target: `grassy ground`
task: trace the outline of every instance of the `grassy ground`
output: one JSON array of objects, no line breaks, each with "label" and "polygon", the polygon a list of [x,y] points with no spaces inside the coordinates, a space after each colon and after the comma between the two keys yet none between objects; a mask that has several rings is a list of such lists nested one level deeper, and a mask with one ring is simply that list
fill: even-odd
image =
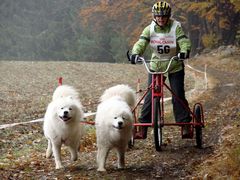
[{"label": "grassy ground", "polygon": [[[239,103],[239,80],[240,64],[237,57],[225,58],[208,55],[194,59],[190,64],[204,71],[204,65],[208,64],[208,90],[204,89],[205,83],[203,74],[195,74],[190,69],[186,67],[186,84],[187,96],[190,102],[191,106],[197,101],[204,103],[207,124],[204,130],[204,147],[203,151],[193,148],[195,141],[181,141],[178,128],[169,128],[164,131],[164,142],[167,146],[161,155],[155,152],[150,130],[148,139],[144,141],[137,141],[135,147],[127,152],[126,160],[127,168],[119,172],[113,165],[116,161],[115,155],[111,153],[107,165],[109,170],[107,174],[96,174],[96,166],[95,159],[96,151],[94,126],[86,125],[88,134],[83,140],[79,161],[73,163],[69,161],[69,153],[65,147],[62,152],[66,170],[54,171],[54,159],[45,159],[46,140],[43,136],[42,127],[42,122],[16,126],[11,128],[0,129],[0,177],[12,179],[51,179],[55,178],[62,179],[75,179],[118,178],[128,179],[163,178],[177,179],[181,178],[224,177],[231,173],[233,177],[238,177],[238,172],[240,166],[239,151],[240,147],[238,142],[239,134],[240,115],[238,107]],[[15,61],[0,61],[0,74],[1,78],[0,95],[0,125],[8,123],[27,121],[43,117],[47,106],[51,99],[52,93],[58,84],[57,77],[63,77],[63,83],[74,86],[79,92],[81,100],[86,112],[90,111],[94,112],[98,103],[98,99],[105,89],[116,84],[128,84],[136,89],[138,78],[141,82],[140,88],[145,89],[147,76],[144,67],[140,65],[98,63],[76,62],[37,62]],[[193,87],[196,91],[192,92]],[[178,152],[186,152],[182,154]]]}]

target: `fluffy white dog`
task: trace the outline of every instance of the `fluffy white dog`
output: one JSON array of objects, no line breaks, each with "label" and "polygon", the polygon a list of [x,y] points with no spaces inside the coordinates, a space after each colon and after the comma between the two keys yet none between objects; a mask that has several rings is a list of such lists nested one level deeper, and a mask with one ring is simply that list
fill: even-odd
[{"label": "fluffy white dog", "polygon": [[80,145],[80,140],[83,135],[83,128],[80,122],[83,118],[84,114],[83,113],[81,102],[79,100],[77,91],[73,87],[64,85],[58,87],[53,94],[53,98],[52,102],[48,105],[47,110],[44,117],[44,123],[43,128],[45,137],[48,139],[48,145],[46,153],[46,157],[49,158],[51,157],[53,153],[55,159],[56,169],[59,169],[63,167],[61,160],[61,148],[62,144],[68,145],[71,155],[71,160],[75,161],[78,157],[78,153]]},{"label": "fluffy white dog", "polygon": [[[133,115],[129,103],[132,105],[135,103],[135,96],[131,97],[125,94],[126,93],[132,94],[132,90],[127,86],[122,85],[120,86],[114,87],[106,90],[101,98],[101,102],[98,106],[95,120],[98,152],[97,153],[97,159],[98,171],[106,171],[105,166],[106,161],[109,151],[114,148],[117,152],[118,160],[118,168],[124,168],[125,163],[124,162],[126,149],[129,141],[132,136],[133,120]],[[120,87],[123,87],[123,90],[129,89],[129,91],[122,92]],[[114,89],[118,91],[115,94]],[[110,94],[107,93],[110,92]],[[120,94],[117,93],[120,92]]]}]

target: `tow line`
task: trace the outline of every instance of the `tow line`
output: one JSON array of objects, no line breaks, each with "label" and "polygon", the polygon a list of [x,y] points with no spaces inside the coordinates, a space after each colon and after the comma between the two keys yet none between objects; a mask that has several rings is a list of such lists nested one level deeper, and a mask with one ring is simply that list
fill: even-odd
[{"label": "tow line", "polygon": [[[0,129],[3,129],[13,127],[18,125],[22,125],[34,123],[39,122],[43,122],[44,118],[40,118],[38,119],[24,122],[20,122],[16,123],[6,124],[0,125]],[[87,118],[95,115],[97,113],[93,112],[90,112],[92,113],[84,113],[84,118]],[[93,121],[81,121],[81,123],[86,124],[94,125],[96,123]]]}]

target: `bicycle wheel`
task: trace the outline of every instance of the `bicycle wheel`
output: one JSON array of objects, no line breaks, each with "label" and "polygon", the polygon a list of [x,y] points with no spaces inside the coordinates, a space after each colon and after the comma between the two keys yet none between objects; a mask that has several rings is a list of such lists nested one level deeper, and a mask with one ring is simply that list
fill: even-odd
[{"label": "bicycle wheel", "polygon": [[[195,126],[196,138],[196,142],[197,148],[202,148],[202,125],[197,125]],[[194,112],[195,116],[196,123],[202,123],[203,121],[202,113],[202,109],[200,105],[196,105]]]},{"label": "bicycle wheel", "polygon": [[162,139],[162,128],[160,124],[160,102],[159,98],[154,98],[154,111],[153,115],[154,125],[154,135],[155,147],[156,151],[161,151]]}]

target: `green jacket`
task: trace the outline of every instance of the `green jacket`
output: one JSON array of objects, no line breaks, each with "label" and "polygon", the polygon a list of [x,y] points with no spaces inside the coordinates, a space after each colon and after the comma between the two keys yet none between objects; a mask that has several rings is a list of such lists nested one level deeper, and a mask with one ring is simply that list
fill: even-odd
[{"label": "green jacket", "polygon": [[[149,45],[150,39],[150,25],[148,25],[143,31],[139,39],[134,45],[132,50],[132,54],[136,54],[143,55],[147,46]],[[191,49],[191,43],[190,41],[184,33],[182,27],[177,25],[176,30],[177,52],[183,52],[185,53]],[[157,71],[165,71],[167,67],[169,61],[158,61],[160,60],[158,56],[153,52],[150,60],[155,62],[150,64],[152,70]],[[157,25],[155,25],[154,30],[156,33],[166,33],[170,31],[173,23],[173,19],[169,19],[167,26],[163,28]],[[183,66],[183,62],[181,61],[173,61],[169,69],[169,73],[173,73],[182,70]]]}]

